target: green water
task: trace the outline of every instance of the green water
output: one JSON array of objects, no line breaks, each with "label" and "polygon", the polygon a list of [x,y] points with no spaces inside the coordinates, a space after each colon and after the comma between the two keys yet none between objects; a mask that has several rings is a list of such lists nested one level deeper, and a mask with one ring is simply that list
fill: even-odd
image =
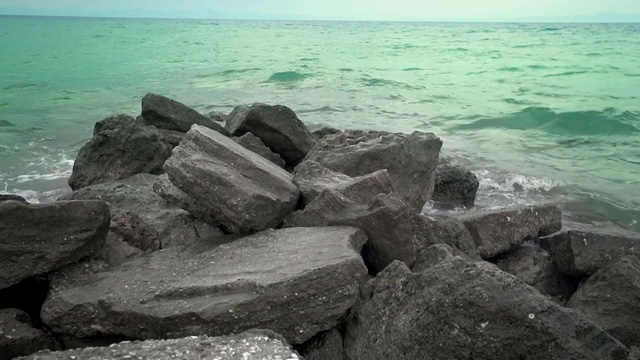
[{"label": "green water", "polygon": [[462,156],[481,179],[478,207],[489,207],[554,200],[562,205],[568,220],[640,231],[640,70],[640,24],[491,24],[300,22],[0,17],[0,188],[46,202],[64,190],[77,149],[89,138],[94,122],[114,113],[139,114],[141,96],[150,91],[173,97],[201,111],[230,111],[235,105],[257,101],[284,104],[294,109],[305,123],[320,123],[342,128],[366,128],[408,132],[415,130],[433,131],[445,141],[444,151]]}]

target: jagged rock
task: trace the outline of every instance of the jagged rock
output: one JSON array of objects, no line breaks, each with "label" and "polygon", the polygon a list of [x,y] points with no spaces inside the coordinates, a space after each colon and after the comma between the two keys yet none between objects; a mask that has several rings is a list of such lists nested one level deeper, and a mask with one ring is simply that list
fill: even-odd
[{"label": "jagged rock", "polygon": [[27,278],[53,271],[85,257],[97,255],[104,244],[109,227],[110,214],[108,206],[102,201],[81,201],[59,202],[42,205],[26,204],[14,201],[0,202],[0,289],[6,288]]},{"label": "jagged rock", "polygon": [[165,140],[168,143],[173,147],[178,146],[186,134],[186,133],[181,132],[173,130],[159,129],[158,130]]},{"label": "jagged rock", "polygon": [[578,313],[560,306],[517,278],[484,261],[472,262],[459,257],[447,260],[420,273],[413,273],[401,262],[395,261],[366,285],[352,311],[352,318],[348,323],[344,343],[345,353],[350,360],[405,359],[472,359],[476,360],[511,359],[595,359],[626,359],[629,352],[622,344]]},{"label": "jagged rock", "polygon": [[219,124],[208,117],[203,115],[195,110],[175,100],[157,94],[149,93],[143,97],[141,114],[146,125],[152,125],[160,129],[179,131],[185,133],[189,131],[194,124],[204,126],[214,130],[226,136],[229,135],[228,131]]},{"label": "jagged rock", "polygon": [[214,121],[220,123],[226,123],[228,116],[229,115],[223,112],[216,111],[212,111],[207,113],[206,112],[205,116]]},{"label": "jagged rock", "polygon": [[78,190],[60,197],[59,200],[82,200],[101,199],[108,203],[114,216],[127,212],[137,215],[147,223],[155,228],[161,243],[161,247],[183,244],[191,244],[199,240],[223,235],[221,230],[197,219],[184,210],[168,203],[153,190],[154,183],[159,176],[148,174],[139,174],[127,179],[95,185]]},{"label": "jagged rock", "polygon": [[549,239],[550,253],[556,264],[560,272],[572,276],[581,277],[593,274],[602,268],[617,261],[627,255],[633,255],[640,256],[640,237],[629,235],[622,235],[601,233],[569,230],[556,235]]},{"label": "jagged rock", "polygon": [[129,212],[119,212],[112,216],[110,231],[105,245],[101,253],[100,258],[104,260],[112,266],[117,266],[130,259],[158,250],[160,247],[160,240],[157,232],[154,227],[142,219],[139,215]]},{"label": "jagged rock", "polygon": [[304,359],[309,360],[343,360],[343,342],[342,335],[337,329],[332,329],[332,330],[319,334],[315,337],[304,344],[300,352]]},{"label": "jagged rock", "polygon": [[562,213],[556,205],[536,205],[534,206],[521,206],[489,211],[475,211],[461,214],[456,217],[463,222],[470,232],[477,246],[478,253],[485,259],[489,259],[518,247],[527,239],[549,235],[560,230],[562,226]]},{"label": "jagged rock", "polygon": [[261,156],[279,166],[284,168],[286,164],[284,160],[277,154],[272,151],[257,137],[251,133],[247,133],[239,137],[233,137],[232,139],[247,149]]},{"label": "jagged rock", "polygon": [[317,143],[307,156],[306,160],[315,161],[332,170],[354,177],[366,175],[378,170],[387,169],[394,188],[402,200],[406,202],[413,211],[419,212],[432,195],[434,188],[434,173],[437,163],[442,141],[431,133],[396,134],[392,133],[375,131],[360,131],[348,130],[335,135],[326,136]]},{"label": "jagged rock", "polygon": [[194,336],[178,339],[123,342],[106,347],[93,347],[54,352],[44,351],[20,359],[27,360],[67,360],[72,359],[93,360],[104,359],[115,360],[142,359],[171,360],[175,359],[186,360],[218,360],[271,359],[302,360],[297,353],[280,335],[268,330],[251,330],[240,334],[229,335],[221,337]]},{"label": "jagged rock", "polygon": [[28,355],[44,349],[54,349],[54,342],[46,333],[41,330],[33,328],[28,315],[20,310],[12,309],[0,309],[0,360],[8,360],[18,356]]},{"label": "jagged rock", "polygon": [[577,291],[571,298],[567,306],[581,312],[594,323],[619,340],[628,347],[640,346],[640,258],[633,256],[627,256],[601,269],[582,283]]},{"label": "jagged rock", "polygon": [[329,227],[325,228],[297,228],[265,231],[220,245],[200,244],[185,248],[171,247],[125,263],[108,271],[91,275],[85,283],[51,294],[43,306],[42,318],[45,324],[61,338],[98,338],[106,336],[134,339],[173,338],[202,334],[214,336],[242,331],[253,328],[268,328],[281,334],[290,342],[296,344],[304,343],[318,333],[333,328],[353,304],[366,270],[359,252],[366,239],[365,235],[357,229],[349,227]]},{"label": "jagged rock", "polygon": [[323,138],[328,135],[332,135],[340,133],[342,130],[329,126],[318,124],[313,124],[309,126],[308,127],[309,130],[316,139],[319,140]]},{"label": "jagged rock", "polygon": [[450,246],[455,249],[459,250],[470,258],[480,260],[475,243],[469,231],[461,221],[451,217],[420,214],[417,214],[415,222],[418,237],[424,239],[428,239],[427,244],[445,244]]},{"label": "jagged rock", "polygon": [[23,197],[17,195],[9,194],[0,194],[0,202],[7,201],[17,201],[25,204],[29,204],[28,203]]},{"label": "jagged rock", "polygon": [[452,158],[444,156],[440,156],[438,164],[435,173],[435,186],[432,198],[435,201],[462,205],[468,207],[473,206],[479,185],[479,181],[476,175],[462,165],[455,162]]},{"label": "jagged rock", "polygon": [[230,133],[235,136],[240,136],[250,132],[260,138],[265,145],[284,159],[289,166],[295,166],[303,159],[316,142],[313,136],[298,118],[294,111],[284,105],[269,105],[255,102],[252,106],[237,106],[229,115],[225,126]]},{"label": "jagged rock", "polygon": [[422,272],[431,268],[445,261],[453,260],[457,257],[461,257],[468,260],[475,260],[460,250],[447,244],[434,244],[419,252],[412,268],[410,269],[414,272]]},{"label": "jagged rock", "polygon": [[68,181],[70,187],[75,190],[95,184],[127,178],[139,173],[148,173],[157,174],[161,172],[163,163],[171,154],[171,146],[165,141],[157,129],[138,124],[132,117],[125,115],[117,115],[99,121],[95,125],[92,139],[81,148],[75,161],[72,173]]},{"label": "jagged rock", "polygon": [[[171,182],[180,190],[194,200],[195,206],[182,202],[177,204],[197,217],[202,216],[201,208],[208,214],[202,220],[215,224],[219,224],[231,233],[239,233],[263,230],[269,228],[278,228],[286,217],[296,208],[300,192],[292,182],[292,175],[266,159],[246,149],[232,140],[216,132],[201,126],[194,125],[180,145],[174,149],[172,155],[165,164],[164,168]],[[165,196],[165,192],[160,192],[160,196]],[[166,197],[170,202],[173,197]]]}]

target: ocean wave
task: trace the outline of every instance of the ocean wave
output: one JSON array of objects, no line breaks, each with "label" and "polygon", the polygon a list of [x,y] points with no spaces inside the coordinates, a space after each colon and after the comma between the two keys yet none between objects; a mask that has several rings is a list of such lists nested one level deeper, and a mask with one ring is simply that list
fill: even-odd
[{"label": "ocean wave", "polygon": [[548,178],[542,178],[513,173],[508,173],[502,174],[483,169],[474,172],[478,178],[480,183],[479,191],[486,192],[498,191],[502,193],[540,192],[548,192],[555,188],[562,186],[563,182]]},{"label": "ocean wave", "polygon": [[7,120],[1,120],[0,118],[0,127],[13,127],[16,125]]},{"label": "ocean wave", "polygon": [[246,69],[231,69],[222,71],[220,74],[224,76],[236,74],[241,74],[249,72],[258,71],[263,70],[260,68],[248,68]]},{"label": "ocean wave", "polygon": [[296,71],[286,71],[284,72],[278,72],[271,75],[267,82],[293,82],[302,81],[309,76]]},{"label": "ocean wave", "polygon": [[585,74],[589,72],[587,71],[581,70],[583,71],[569,71],[560,73],[545,75],[545,77],[558,77],[567,76]]}]

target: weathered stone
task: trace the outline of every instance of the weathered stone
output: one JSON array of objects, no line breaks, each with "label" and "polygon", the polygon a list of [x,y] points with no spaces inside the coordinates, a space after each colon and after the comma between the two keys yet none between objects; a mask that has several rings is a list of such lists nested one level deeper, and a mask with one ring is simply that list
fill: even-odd
[{"label": "weathered stone", "polygon": [[99,121],[95,125],[92,139],[81,148],[74,163],[73,171],[68,181],[70,187],[74,190],[95,184],[127,178],[139,173],[148,173],[157,174],[161,172],[163,163],[171,154],[171,147],[163,138],[156,128],[139,125],[132,117],[125,115],[117,115]]},{"label": "weathered stone", "polygon": [[319,332],[328,330],[335,326],[353,304],[366,269],[358,252],[366,240],[365,235],[357,229],[349,227],[328,227],[268,230],[221,245],[200,244],[185,248],[172,247],[123,264],[106,272],[90,275],[86,283],[51,294],[43,306],[42,317],[46,325],[60,337],[92,338],[104,336],[119,336],[131,339],[173,338],[201,334],[215,336],[258,328],[267,328],[282,334],[290,343],[302,344]]},{"label": "weathered stone", "polygon": [[[269,228],[278,228],[286,217],[296,208],[300,192],[292,182],[292,175],[266,159],[246,149],[232,140],[216,132],[201,126],[194,125],[180,145],[174,149],[172,155],[165,164],[164,168],[173,184],[195,201],[196,206],[188,207],[183,203],[177,203],[196,217],[202,216],[202,212],[208,213],[202,220],[215,224],[219,224],[231,233],[239,233],[263,230]],[[165,192],[160,192],[160,196],[165,196]],[[171,201],[173,197],[165,197]],[[201,209],[205,211],[193,211]]]},{"label": "weathered stone", "polygon": [[238,106],[230,113],[225,126],[233,136],[240,136],[250,132],[260,138],[264,144],[284,159],[289,166],[295,166],[303,159],[316,142],[313,136],[298,118],[294,111],[284,105],[270,105],[258,103],[248,106]]},{"label": "weathered stone", "polygon": [[572,276],[581,277],[593,274],[602,268],[619,260],[626,255],[633,255],[640,256],[640,237],[629,235],[624,235],[579,231],[570,230],[556,235],[549,239],[550,253],[560,272]]},{"label": "weathered stone", "polygon": [[54,342],[46,333],[41,330],[33,328],[28,315],[20,310],[12,309],[0,309],[0,360],[8,360],[18,356],[28,355],[44,349],[54,349]]},{"label": "weathered stone", "polygon": [[223,112],[216,111],[212,111],[207,113],[206,112],[205,116],[216,122],[221,123],[226,123],[228,116],[229,115]]},{"label": "weathered stone", "polygon": [[463,222],[470,232],[477,246],[478,253],[485,259],[491,258],[519,247],[527,239],[549,235],[560,230],[562,226],[562,213],[556,205],[536,205],[534,206],[520,206],[490,211],[476,211],[465,213],[456,217]]},{"label": "weathered stone", "polygon": [[9,194],[0,194],[0,202],[7,201],[17,201],[25,204],[29,204],[28,203],[23,197],[17,195]]},{"label": "weathered stone", "polygon": [[167,142],[173,147],[178,146],[186,134],[186,133],[181,132],[179,131],[162,129],[158,129],[158,130],[165,140]]},{"label": "weathered stone", "polygon": [[154,227],[143,220],[139,215],[129,212],[120,212],[112,216],[110,231],[105,245],[101,253],[100,258],[107,262],[111,266],[117,266],[128,260],[154,251],[160,249],[160,240]]},{"label": "weathered stone", "polygon": [[479,184],[477,176],[462,165],[456,162],[451,157],[440,156],[438,164],[435,173],[435,187],[432,198],[435,201],[462,205],[468,207],[473,206]]},{"label": "weathered stone", "polygon": [[393,185],[402,200],[406,202],[413,211],[419,212],[432,195],[434,188],[434,174],[442,141],[434,135],[430,133],[397,134],[385,132],[371,131],[367,132],[350,130],[334,135],[327,136],[320,140],[307,156],[306,160],[315,161],[330,169],[353,177],[366,175],[378,170],[387,169]]},{"label": "weathered stone", "polygon": [[319,334],[315,337],[303,345],[300,354],[307,360],[343,360],[343,342],[342,335],[337,329],[332,329],[332,330]]},{"label": "weathered stone", "polygon": [[104,261],[111,267],[118,266],[127,261],[144,255],[143,251],[127,243],[112,233],[109,233],[104,246],[98,257],[99,259]]},{"label": "weathered stone", "polygon": [[272,151],[257,137],[251,133],[247,133],[239,137],[233,137],[232,139],[247,149],[261,156],[279,166],[284,168],[286,164],[284,160],[277,154]]},{"label": "weathered stone", "polygon": [[412,268],[411,268],[413,272],[422,272],[435,266],[445,261],[453,260],[458,257],[469,260],[475,260],[460,250],[447,244],[434,244],[419,252]]},{"label": "weathered stone", "polygon": [[309,130],[316,139],[319,140],[323,138],[328,135],[332,135],[340,133],[342,130],[329,126],[318,124],[313,124],[308,126]]},{"label": "weathered stone", "polygon": [[227,360],[262,359],[302,360],[297,353],[280,335],[268,330],[252,330],[239,334],[229,335],[221,337],[193,336],[180,339],[135,341],[131,342],[127,341],[112,345],[108,347],[93,347],[54,352],[44,351],[19,359],[26,360],[64,360],[75,359],[92,360],[105,359],[114,360],[143,359],[166,360]]},{"label": "weathered stone", "polygon": [[444,262],[419,273],[412,273],[403,263],[396,261],[367,284],[352,312],[353,319],[348,323],[344,343],[345,353],[350,360],[405,359],[473,359],[477,360],[510,359],[599,359],[627,359],[628,349],[608,334],[578,313],[560,306],[517,278],[484,261],[470,262],[459,257]]},{"label": "weathered stone", "polygon": [[453,217],[417,214],[414,222],[416,231],[419,238],[426,239],[425,243],[431,244],[445,244],[450,246],[455,249],[459,250],[472,259],[480,259],[475,243],[469,231],[463,223]]},{"label": "weathered stone", "polygon": [[177,101],[157,94],[149,93],[142,98],[142,109],[141,113],[146,125],[152,125],[160,129],[173,130],[185,133],[189,131],[194,124],[204,126],[214,130],[226,136],[229,135],[228,131],[219,124],[208,117],[203,115],[195,110]]},{"label": "weathered stone", "polygon": [[104,244],[109,227],[110,214],[108,206],[102,201],[79,201],[59,202],[42,205],[26,204],[14,201],[0,202],[0,289],[8,287],[30,277],[50,272],[85,257],[97,255]]},{"label": "weathered stone", "polygon": [[640,258],[633,256],[627,256],[601,269],[582,283],[577,291],[571,298],[567,306],[581,312],[594,323],[622,342],[628,347],[640,345]]}]

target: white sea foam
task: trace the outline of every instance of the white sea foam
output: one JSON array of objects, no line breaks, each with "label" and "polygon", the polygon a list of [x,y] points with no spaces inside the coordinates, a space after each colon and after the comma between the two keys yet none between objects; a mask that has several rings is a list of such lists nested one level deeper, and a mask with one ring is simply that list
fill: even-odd
[{"label": "white sea foam", "polygon": [[564,184],[560,181],[548,178],[542,178],[512,173],[503,174],[491,172],[488,170],[480,170],[475,172],[480,182],[479,192],[491,192],[496,191],[508,193],[519,192],[538,192],[543,191],[548,192]]},{"label": "white sea foam", "polygon": [[[39,180],[43,181],[60,179],[69,177],[72,173],[74,160],[64,159],[63,160],[52,164],[47,164],[46,168],[41,171],[31,171],[31,173],[19,175],[8,180],[18,183],[25,183]],[[46,164],[46,159],[41,159],[41,162],[37,163],[29,163],[30,167],[35,167],[41,164]]]}]

